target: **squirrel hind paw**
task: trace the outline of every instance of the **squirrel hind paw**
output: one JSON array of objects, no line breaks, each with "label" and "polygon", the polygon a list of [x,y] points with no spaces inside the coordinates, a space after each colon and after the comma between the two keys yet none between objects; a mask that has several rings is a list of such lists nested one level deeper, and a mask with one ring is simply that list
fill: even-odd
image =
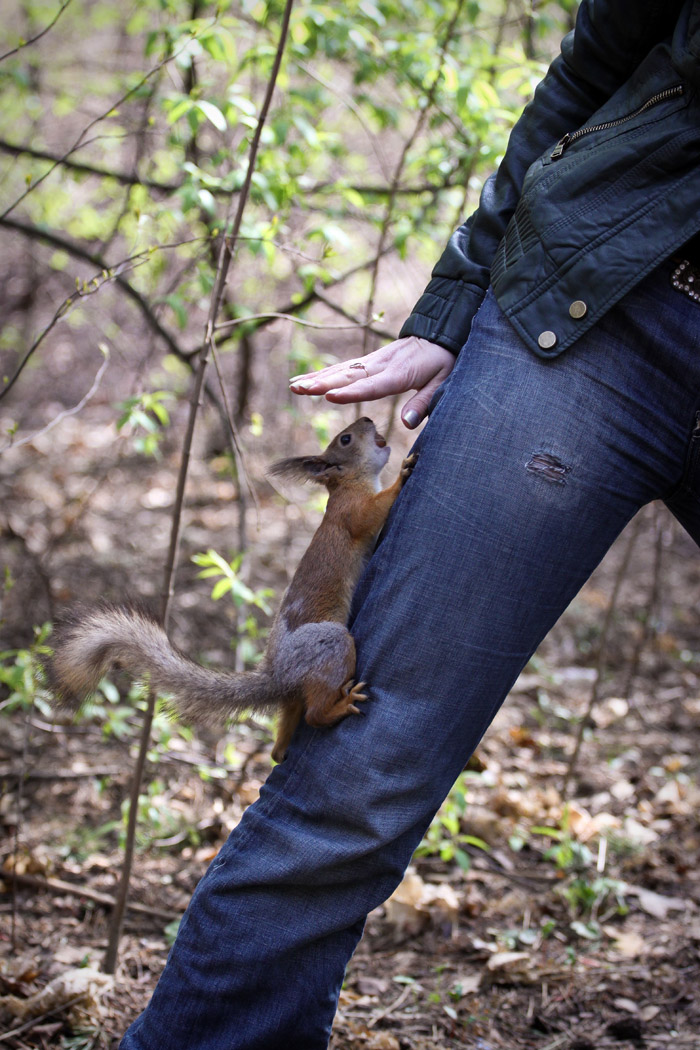
[{"label": "squirrel hind paw", "polygon": [[400,476],[405,479],[410,476],[419,458],[418,453],[414,452],[405,457],[401,465]]},{"label": "squirrel hind paw", "polygon": [[[363,691],[367,686],[367,682],[360,682],[356,683],[348,682],[343,688],[343,696],[352,703],[370,701],[369,695]],[[348,706],[348,710],[353,711],[352,706]],[[355,709],[354,713],[361,713]]]}]

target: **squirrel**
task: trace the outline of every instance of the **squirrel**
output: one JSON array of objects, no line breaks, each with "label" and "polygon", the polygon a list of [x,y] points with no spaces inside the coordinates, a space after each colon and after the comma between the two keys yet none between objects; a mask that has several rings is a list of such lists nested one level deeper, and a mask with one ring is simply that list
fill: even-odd
[{"label": "squirrel", "polygon": [[291,581],[272,624],[264,655],[255,670],[243,672],[214,671],[200,666],[173,646],[159,623],[143,611],[130,607],[103,605],[93,610],[80,609],[58,630],[50,673],[58,707],[77,709],[115,662],[137,676],[148,672],[152,688],[170,695],[174,707],[185,717],[199,723],[216,724],[246,709],[260,710],[281,709],[272,757],[280,763],[302,716],[313,727],[329,727],[347,715],[360,713],[357,703],[368,699],[363,682],[355,683],[355,644],[346,626],[353,592],[375,539],[416,460],[415,454],[404,459],[397,479],[388,487],[380,490],[379,475],[388,460],[391,450],[370,419],[363,417],[341,431],[320,455],[284,459],[269,468],[272,475],[312,481],[326,486],[329,496],[325,514]]}]

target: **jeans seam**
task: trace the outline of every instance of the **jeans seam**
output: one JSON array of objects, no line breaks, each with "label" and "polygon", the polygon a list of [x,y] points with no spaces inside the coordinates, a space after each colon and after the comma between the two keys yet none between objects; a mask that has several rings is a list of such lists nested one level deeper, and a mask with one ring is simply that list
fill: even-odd
[{"label": "jeans seam", "polygon": [[696,401],[692,411],[692,419],[689,429],[689,438],[680,479],[667,495],[663,495],[661,499],[670,507],[675,500],[684,494],[693,494],[693,489],[690,483],[690,479],[693,468],[696,464],[700,455],[700,433],[699,429],[700,421],[700,396]]}]

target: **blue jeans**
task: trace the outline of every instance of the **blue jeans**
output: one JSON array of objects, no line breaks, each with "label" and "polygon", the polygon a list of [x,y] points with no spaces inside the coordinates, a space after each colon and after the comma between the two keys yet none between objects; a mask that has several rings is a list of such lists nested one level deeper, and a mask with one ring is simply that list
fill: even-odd
[{"label": "blue jeans", "polygon": [[358,677],[369,682],[372,698],[363,717],[349,718],[329,731],[300,726],[284,764],[277,766],[198,886],[150,1005],[125,1035],[120,1050],[323,1050],[327,1045],[345,966],[362,933],[365,916],[393,892],[427,826],[530,656],[634,513],[649,500],[662,499],[700,542],[700,306],[671,288],[669,263],[649,276],[561,359],[543,361],[527,351],[489,294],[476,318],[471,334],[417,444],[420,456],[358,590],[353,628],[358,650]]}]

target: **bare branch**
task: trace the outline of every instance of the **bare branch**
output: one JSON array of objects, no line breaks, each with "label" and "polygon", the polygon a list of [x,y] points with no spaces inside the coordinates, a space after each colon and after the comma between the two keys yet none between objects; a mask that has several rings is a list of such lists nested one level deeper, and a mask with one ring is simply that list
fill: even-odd
[{"label": "bare branch", "polygon": [[224,330],[256,320],[267,319],[284,319],[303,326],[321,330],[352,330],[369,328],[373,332],[383,338],[394,339],[394,335],[372,327],[371,322],[355,320],[348,324],[330,324],[310,321],[288,313],[269,311],[267,312],[239,317],[229,321],[221,322],[215,325],[215,331]]},{"label": "bare branch", "polygon": [[0,62],[9,57],[40,40],[44,35],[50,31],[73,0],[64,0],[54,17],[46,27],[33,37],[26,41],[21,41],[18,46],[0,55]]},{"label": "bare branch", "polygon": [[[316,299],[333,311],[351,321],[358,326],[363,326],[367,323],[345,310],[340,304],[334,302],[334,301],[317,290],[316,293]],[[396,337],[395,333],[373,326],[370,330],[381,338],[393,341]]]},{"label": "bare branch", "polygon": [[35,159],[49,161],[54,164],[79,173],[112,179],[122,184],[129,185],[142,185],[151,190],[168,194],[178,191],[182,187],[182,182],[163,183],[127,172],[111,170],[102,166],[72,160],[68,157],[62,157],[47,150],[38,149],[27,145],[20,145],[0,139],[0,151],[13,156],[27,155]]},{"label": "bare branch", "polygon": [[[426,193],[435,194],[451,188],[463,188],[463,179],[455,177],[454,173],[459,170],[459,164],[455,164],[453,173],[439,183],[425,183],[414,185],[398,186],[394,189],[390,184],[385,185],[377,184],[349,184],[347,188],[362,195],[369,196],[390,196],[393,192],[394,196],[417,196]],[[342,192],[343,186],[339,184],[338,180],[331,180],[315,184],[308,189],[308,194],[321,193],[327,190],[333,190]],[[3,145],[0,141],[0,149]]]},{"label": "bare branch", "polygon": [[0,448],[0,454],[11,448],[17,448],[35,441],[38,437],[50,431],[60,422],[67,417],[75,415],[88,403],[97,391],[105,371],[109,363],[109,351],[105,344],[100,344],[100,350],[103,355],[103,360],[88,391],[78,403],[72,408],[61,411],[51,422],[38,431],[17,441],[10,440],[5,446]]},{"label": "bare branch", "polygon": [[[145,85],[155,75],[164,67],[176,59],[181,52],[190,44],[192,38],[196,38],[197,34],[193,34],[179,50],[174,51],[141,77],[137,83],[119,98],[110,104],[108,108],[92,120],[83,128],[71,147],[61,157],[57,159],[45,173],[29,184],[27,188],[0,216],[0,220],[3,220],[58,167],[85,143],[85,137],[92,128],[105,119]],[[216,20],[212,20],[211,25],[214,25]]]},{"label": "bare branch", "polygon": [[[324,291],[343,283],[352,277],[374,266],[376,260],[375,256],[354,266],[342,273],[319,282]],[[317,300],[323,301],[322,293],[315,288],[309,291],[301,298],[281,306],[276,312],[281,314],[288,315],[296,314]],[[255,331],[272,323],[276,318],[268,316],[252,322]],[[234,338],[233,334],[217,340],[217,347],[221,348],[228,340]],[[388,254],[393,250],[393,246],[384,247],[383,254]],[[239,240],[243,239],[239,236]]]},{"label": "bare branch", "polygon": [[[231,233],[222,240],[216,277],[204,337],[191,397],[189,418],[184,440],[172,519],[170,543],[165,569],[162,608],[161,612],[163,624],[167,629],[180,538],[182,510],[194,432],[210,355],[215,352],[214,332],[218,313],[222,300],[250,188],[262,131],[271,102],[286,42],[293,0],[286,0],[276,53],[256,128],[250,143],[246,176],[238,198],[238,204]],[[104,965],[105,972],[114,972],[128,894],[134,852],[139,793],[145,766],[156,702],[155,694],[151,691],[141,733],[138,755],[131,788],[124,860],[113,913]]]},{"label": "bare branch", "polygon": [[[0,225],[12,229],[34,239],[39,240],[65,251],[71,255],[94,266],[98,272],[91,280],[87,281],[62,303],[58,307],[53,318],[28,349],[12,376],[0,391],[0,399],[6,395],[17,380],[31,357],[44,339],[77,298],[96,292],[106,283],[113,281],[135,302],[149,326],[165,343],[172,354],[189,364],[192,354],[182,349],[174,337],[161,322],[146,299],[124,276],[124,271],[146,262],[153,253],[152,247],[113,265],[101,256],[62,235],[13,218],[0,218]],[[156,251],[179,247],[182,242],[155,246]]]},{"label": "bare branch", "polygon": [[[420,112],[412,132],[404,144],[401,154],[394,170],[379,236],[375,263],[371,272],[370,287],[365,315],[368,322],[371,318],[373,313],[380,263],[392,221],[396,196],[408,154],[422,129],[433,105],[438,85],[443,75],[443,65],[449,45],[453,37],[465,0],[457,0],[454,10],[440,49],[435,75],[427,93],[425,103]],[[366,354],[368,350],[370,331],[365,328],[362,353]]]},{"label": "bare branch", "polygon": [[[162,182],[125,171],[114,170],[95,164],[73,160],[69,157],[63,157],[50,151],[23,144],[14,143],[0,138],[0,151],[12,156],[28,156],[38,160],[44,160],[77,173],[111,179],[121,184],[130,186],[141,185],[154,192],[168,195],[178,192],[185,182]],[[398,196],[417,196],[427,193],[435,193],[456,187],[461,188],[463,181],[453,173],[439,183],[422,183],[397,187],[394,192]],[[392,191],[392,185],[353,183],[346,188],[365,196],[389,196]],[[308,195],[329,191],[340,192],[345,188],[338,180],[327,180],[309,186]],[[208,186],[213,196],[229,196],[231,192],[229,187]],[[82,148],[89,143],[83,141]]]},{"label": "bare branch", "polygon": [[379,164],[383,175],[389,176],[389,163],[384,153],[380,136],[376,135],[367,122],[360,108],[355,102],[353,98],[306,63],[298,61],[297,64],[300,69],[340,99],[347,108],[354,114],[365,133]]}]

